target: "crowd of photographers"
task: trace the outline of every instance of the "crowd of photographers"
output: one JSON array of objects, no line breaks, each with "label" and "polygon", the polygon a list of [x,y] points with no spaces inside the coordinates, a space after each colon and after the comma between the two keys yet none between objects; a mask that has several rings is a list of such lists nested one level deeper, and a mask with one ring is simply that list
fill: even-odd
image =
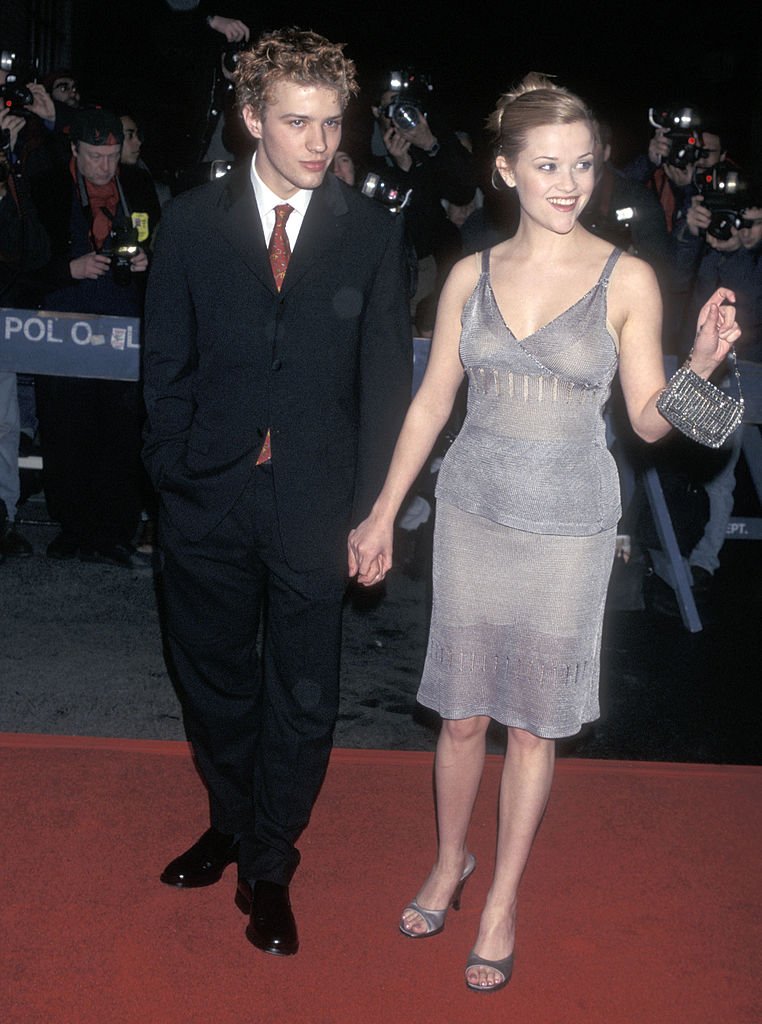
[{"label": "crowd of photographers", "polygon": [[[0,306],[140,317],[152,242],[163,204],[172,194],[224,173],[251,155],[237,131],[230,82],[237,54],[250,35],[244,23],[220,18],[211,28],[224,38],[195,162],[156,182],[141,157],[142,129],[132,112],[82,103],[75,74],[64,68],[30,82],[6,52],[0,70]],[[733,288],[743,332],[741,358],[759,361],[762,348],[762,193],[757,169],[737,166],[724,124],[708,114],[688,107],[649,111],[653,132],[647,151],[624,168],[612,165],[611,150],[617,126],[599,122],[595,190],[581,218],[587,229],[646,259],[656,270],[665,303],[664,351],[683,359],[692,346],[684,328],[717,285]],[[153,499],[140,463],[142,404],[139,384],[58,376],[20,377],[0,370],[0,557],[30,555],[32,547],[13,522],[20,498],[18,452],[41,447],[46,503],[61,531],[46,549],[50,558],[105,562],[131,569],[150,559]],[[468,134],[449,123],[445,112],[432,111],[432,83],[427,76],[411,70],[387,74],[366,90],[368,121],[350,118],[333,173],[406,222],[412,336],[430,336],[441,282],[457,258],[509,237],[516,225],[515,196],[495,191]],[[706,506],[699,529],[681,541],[698,594],[712,580],[731,510],[740,436],[715,458],[699,457],[698,477]],[[679,537],[681,509],[672,509]]]}]

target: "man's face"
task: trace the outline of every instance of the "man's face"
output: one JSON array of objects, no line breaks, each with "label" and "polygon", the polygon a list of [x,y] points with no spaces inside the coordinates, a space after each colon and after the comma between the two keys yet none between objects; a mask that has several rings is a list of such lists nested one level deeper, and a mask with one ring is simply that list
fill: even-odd
[{"label": "man's face", "polygon": [[139,136],[139,129],[134,119],[128,116],[122,116],[121,121],[123,126],[124,136],[121,152],[121,162],[130,165],[135,165],[139,160],[142,142]]},{"label": "man's face", "polygon": [[382,131],[386,131],[388,128],[393,126],[393,122],[383,113],[391,103],[399,99],[399,93],[392,90],[388,90],[381,94],[378,106],[372,108],[374,115],[379,122],[381,126]]},{"label": "man's face", "polygon": [[721,140],[719,136],[710,132],[703,131],[701,134],[703,154],[696,162],[695,167],[699,170],[704,170],[713,167],[725,157],[725,153],[721,147]]},{"label": "man's face", "polygon": [[341,138],[342,108],[337,92],[327,87],[302,85],[284,80],[276,84],[272,100],[260,114],[248,106],[243,108],[243,119],[251,135],[258,140],[255,161],[257,172],[267,186],[281,199],[288,199],[301,189],[316,189],[321,183],[332,162]]},{"label": "man's face", "polygon": [[77,168],[86,180],[95,185],[106,185],[116,174],[120,158],[121,144],[97,146],[83,142],[79,142],[71,146],[76,160]]},{"label": "man's face", "polygon": [[755,248],[762,243],[762,207],[748,207],[742,213],[743,225],[738,232],[742,246],[747,249]]},{"label": "man's face", "polygon": [[51,89],[52,98],[73,108],[79,108],[80,95],[76,83],[73,78],[65,77],[56,79]]}]

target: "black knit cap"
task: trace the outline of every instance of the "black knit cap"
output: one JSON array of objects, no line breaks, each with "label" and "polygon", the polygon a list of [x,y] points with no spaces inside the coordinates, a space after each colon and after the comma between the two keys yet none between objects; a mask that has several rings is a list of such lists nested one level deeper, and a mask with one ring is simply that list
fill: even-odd
[{"label": "black knit cap", "polygon": [[72,118],[69,136],[72,142],[81,141],[94,146],[122,144],[124,136],[122,122],[112,111],[100,108],[78,110]]}]

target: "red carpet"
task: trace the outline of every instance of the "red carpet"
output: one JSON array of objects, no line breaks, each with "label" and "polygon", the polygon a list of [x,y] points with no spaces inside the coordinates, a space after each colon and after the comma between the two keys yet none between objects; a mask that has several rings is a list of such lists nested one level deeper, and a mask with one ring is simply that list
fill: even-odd
[{"label": "red carpet", "polygon": [[432,854],[430,754],[337,750],[310,828],[302,840],[303,863],[292,888],[303,948],[297,957],[281,960],[254,951],[243,938],[245,919],[234,907],[235,870],[231,867],[220,885],[180,893],[157,882],[161,867],[205,826],[205,798],[184,744],[1,735],[3,842],[0,1020],[5,1024],[348,1024],[506,1022],[525,1024],[760,1024],[759,914],[760,768],[564,760],[559,765],[553,796],[524,882],[514,979],[503,993],[487,996],[467,992],[462,974],[490,874],[499,761],[490,758],[470,840],[480,866],[465,891],[463,911],[450,914],[444,934],[426,942],[406,940],[395,929],[399,911],[428,871]]}]

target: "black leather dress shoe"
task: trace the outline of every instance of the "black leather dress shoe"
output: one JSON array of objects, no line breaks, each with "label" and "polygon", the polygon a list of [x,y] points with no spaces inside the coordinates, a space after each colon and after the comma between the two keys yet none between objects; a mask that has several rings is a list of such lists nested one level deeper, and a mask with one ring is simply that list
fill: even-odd
[{"label": "black leather dress shoe", "polygon": [[206,886],[218,882],[226,867],[237,860],[238,850],[238,842],[235,837],[222,833],[211,827],[184,853],[169,863],[160,876],[160,880],[167,885],[183,888],[193,888]]},{"label": "black leather dress shoe", "polygon": [[281,956],[287,956],[297,954],[299,943],[296,924],[290,902],[288,886],[261,880],[256,881],[252,887],[244,880],[239,880],[236,902],[241,909],[250,913],[250,920],[246,930],[246,937],[257,948],[265,952]]}]

